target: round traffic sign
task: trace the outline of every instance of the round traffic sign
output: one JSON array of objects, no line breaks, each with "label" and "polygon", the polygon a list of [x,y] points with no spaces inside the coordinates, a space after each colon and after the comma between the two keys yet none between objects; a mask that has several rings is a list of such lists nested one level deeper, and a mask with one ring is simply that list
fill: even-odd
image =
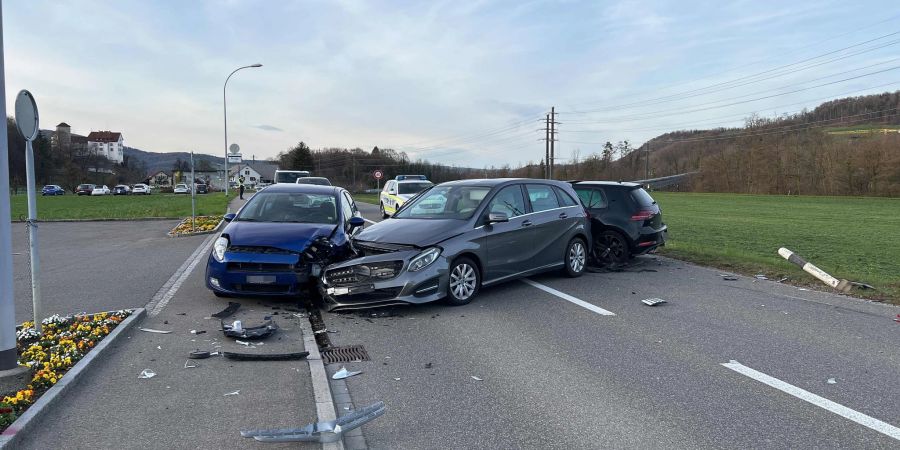
[{"label": "round traffic sign", "polygon": [[373,173],[374,178],[379,180],[383,178],[383,172],[380,170],[375,170]]},{"label": "round traffic sign", "polygon": [[238,144],[234,143],[230,145],[229,150],[232,154],[237,154],[240,150],[240,148]]},{"label": "round traffic sign", "polygon": [[18,131],[23,138],[28,141],[33,141],[36,137],[39,130],[39,120],[37,107],[34,99],[31,93],[27,90],[23,90],[18,93],[15,103],[15,118]]}]

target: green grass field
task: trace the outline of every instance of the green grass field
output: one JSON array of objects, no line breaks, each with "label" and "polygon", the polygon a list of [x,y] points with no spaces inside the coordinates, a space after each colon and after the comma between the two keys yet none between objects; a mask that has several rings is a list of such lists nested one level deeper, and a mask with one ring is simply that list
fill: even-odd
[{"label": "green grass field", "polygon": [[[37,197],[38,220],[130,219],[149,218],[182,218],[191,215],[191,199],[189,195],[157,194],[146,196],[140,195],[91,197],[68,194],[63,196]],[[227,197],[222,193],[211,193],[196,196],[196,215],[223,214],[226,210],[228,201],[236,195]],[[27,195],[13,195],[11,199],[12,220],[21,220],[27,217]]]},{"label": "green grass field", "polygon": [[355,194],[352,194],[354,201],[363,202],[375,205],[379,205],[379,194],[372,194],[359,193]]},{"label": "green grass field", "polygon": [[653,196],[661,206],[664,218],[669,227],[669,241],[662,254],[707,265],[749,274],[766,273],[770,278],[789,277],[793,283],[827,287],[778,255],[778,247],[786,247],[835,277],[871,284],[879,290],[873,293],[855,290],[854,294],[900,302],[900,199],[880,198],[768,196],[653,192]]}]

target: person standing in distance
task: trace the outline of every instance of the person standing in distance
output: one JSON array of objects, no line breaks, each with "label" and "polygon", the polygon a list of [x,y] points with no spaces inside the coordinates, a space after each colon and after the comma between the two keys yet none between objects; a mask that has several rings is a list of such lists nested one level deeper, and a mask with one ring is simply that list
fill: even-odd
[{"label": "person standing in distance", "polygon": [[245,179],[243,175],[242,175],[238,177],[239,189],[239,198],[243,200],[244,191],[245,187],[244,186]]}]

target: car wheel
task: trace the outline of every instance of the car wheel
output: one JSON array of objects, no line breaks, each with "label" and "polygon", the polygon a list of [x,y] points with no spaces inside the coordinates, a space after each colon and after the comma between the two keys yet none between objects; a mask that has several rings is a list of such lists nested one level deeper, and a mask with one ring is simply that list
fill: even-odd
[{"label": "car wheel", "polygon": [[390,216],[386,213],[383,202],[380,202],[380,209],[382,216],[383,219],[385,219],[389,217]]},{"label": "car wheel", "polygon": [[476,295],[480,287],[480,274],[477,265],[470,258],[462,257],[454,261],[450,267],[449,272],[449,282],[447,302],[455,306],[463,305],[469,303]]},{"label": "car wheel", "polygon": [[587,259],[587,249],[584,240],[578,237],[571,239],[567,247],[564,259],[565,265],[564,271],[567,276],[573,278],[581,276],[585,270]]},{"label": "car wheel", "polygon": [[600,262],[606,264],[622,264],[627,262],[630,257],[630,252],[628,243],[624,236],[620,233],[612,230],[608,230],[601,233],[595,241],[594,252],[596,259]]}]

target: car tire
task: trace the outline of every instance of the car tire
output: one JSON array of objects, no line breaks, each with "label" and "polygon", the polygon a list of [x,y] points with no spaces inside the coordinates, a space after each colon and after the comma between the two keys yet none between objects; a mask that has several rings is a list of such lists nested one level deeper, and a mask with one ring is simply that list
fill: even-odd
[{"label": "car tire", "polygon": [[467,304],[476,296],[480,288],[481,281],[480,274],[478,267],[473,260],[467,257],[460,257],[451,264],[448,272],[449,276],[448,290],[446,300],[451,306],[459,306]]},{"label": "car tire", "polygon": [[580,277],[584,273],[587,262],[588,251],[584,240],[579,237],[576,237],[571,240],[567,246],[564,258],[565,267],[564,270],[565,275],[572,278]]},{"label": "car tire", "polygon": [[630,258],[631,254],[628,242],[622,234],[616,231],[606,230],[601,233],[595,240],[594,251],[595,256],[598,261],[605,264],[625,264]]},{"label": "car tire", "polygon": [[380,202],[380,209],[382,216],[383,220],[384,219],[391,217],[386,213],[383,202]]}]

